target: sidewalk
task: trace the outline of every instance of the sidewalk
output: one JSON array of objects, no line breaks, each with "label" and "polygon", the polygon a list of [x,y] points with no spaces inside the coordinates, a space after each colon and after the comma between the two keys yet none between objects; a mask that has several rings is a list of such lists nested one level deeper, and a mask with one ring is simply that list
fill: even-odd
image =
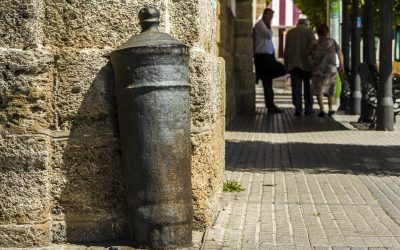
[{"label": "sidewalk", "polygon": [[268,115],[263,103],[262,89],[257,88],[257,111],[255,116],[241,116],[234,120],[226,131],[226,179],[239,181],[246,190],[240,193],[225,193],[222,202],[223,207],[214,224],[205,234],[202,249],[369,249],[400,249],[400,127],[397,123],[395,132],[360,131],[354,129],[349,123],[357,117],[336,115],[335,118],[304,117],[295,117],[291,102],[290,90],[282,84],[278,84],[277,95],[278,105],[285,108],[285,113]]}]

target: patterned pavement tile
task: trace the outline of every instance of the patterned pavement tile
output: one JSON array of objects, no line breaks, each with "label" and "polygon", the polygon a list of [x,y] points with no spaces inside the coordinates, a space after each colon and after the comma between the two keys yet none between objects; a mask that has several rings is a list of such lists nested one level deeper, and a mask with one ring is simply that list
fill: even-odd
[{"label": "patterned pavement tile", "polygon": [[[361,131],[355,129],[348,123],[358,118],[354,116],[337,115],[333,118],[328,117],[306,116],[296,117],[290,103],[289,90],[277,89],[277,103],[285,109],[283,114],[268,114],[262,103],[257,104],[256,113],[252,116],[238,116],[228,127],[226,133],[226,180],[238,180],[245,190],[239,193],[225,193],[222,202],[223,206],[212,228],[206,232],[203,240],[202,249],[393,249],[400,249],[400,125],[396,124],[396,132]],[[256,93],[262,96],[262,90],[258,88]]]}]

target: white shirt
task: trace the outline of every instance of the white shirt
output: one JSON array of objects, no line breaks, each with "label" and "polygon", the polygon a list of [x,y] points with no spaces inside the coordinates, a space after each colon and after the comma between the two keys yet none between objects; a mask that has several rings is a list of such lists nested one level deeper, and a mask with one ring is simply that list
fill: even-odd
[{"label": "white shirt", "polygon": [[254,53],[257,54],[268,54],[273,55],[275,50],[274,51],[274,46],[272,41],[273,33],[271,29],[267,27],[263,20],[259,20],[254,27],[254,38],[253,36],[254,42]]}]

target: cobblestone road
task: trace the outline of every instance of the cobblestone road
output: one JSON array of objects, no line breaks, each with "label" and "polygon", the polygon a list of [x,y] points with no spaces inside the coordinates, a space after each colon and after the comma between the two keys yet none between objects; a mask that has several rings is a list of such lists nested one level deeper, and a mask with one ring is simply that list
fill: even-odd
[{"label": "cobblestone road", "polygon": [[[222,202],[223,206],[213,227],[205,233],[202,249],[400,249],[400,127],[394,132],[356,131],[346,121],[355,117],[339,116],[334,118],[294,117],[290,96],[282,90],[278,101],[281,106],[286,107],[284,114],[269,115],[260,103],[255,116],[240,116],[231,123],[226,132],[226,180],[239,180],[245,190],[239,193],[225,193]],[[262,92],[258,89],[258,100],[262,101]]]}]

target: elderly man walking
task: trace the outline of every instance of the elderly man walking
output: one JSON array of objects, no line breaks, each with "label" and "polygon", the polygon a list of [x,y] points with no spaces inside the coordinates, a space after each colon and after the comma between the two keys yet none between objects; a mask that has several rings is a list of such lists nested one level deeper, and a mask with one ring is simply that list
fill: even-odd
[{"label": "elderly man walking", "polygon": [[304,92],[305,116],[314,113],[313,106],[313,98],[312,91],[310,87],[311,72],[312,68],[309,51],[312,44],[315,40],[315,36],[309,26],[308,20],[299,18],[298,25],[287,33],[284,53],[285,69],[290,72],[292,89],[292,100],[295,107],[295,116],[301,116],[303,108],[302,101],[302,87],[304,82]]}]

